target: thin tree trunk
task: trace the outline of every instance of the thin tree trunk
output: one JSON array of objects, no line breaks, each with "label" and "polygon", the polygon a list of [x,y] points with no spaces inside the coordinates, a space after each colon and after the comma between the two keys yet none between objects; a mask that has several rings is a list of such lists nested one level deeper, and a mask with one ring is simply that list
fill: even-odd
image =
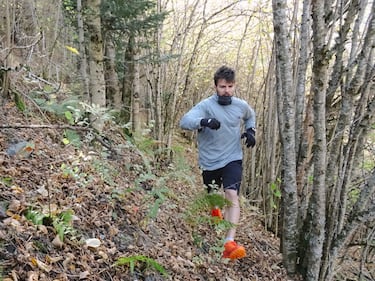
[{"label": "thin tree trunk", "polygon": [[314,124],[313,122],[314,134],[313,163],[314,167],[313,178],[313,187],[308,212],[308,244],[305,258],[307,259],[307,270],[305,278],[306,281],[317,281],[319,277],[323,249],[325,226],[326,192],[325,188],[326,156],[326,142],[325,93],[327,85],[327,76],[328,66],[326,54],[327,52],[325,38],[327,31],[327,27],[325,26],[324,7],[323,3],[318,1],[312,1],[313,30],[313,66],[312,89],[314,97],[314,102],[313,106],[314,114]]},{"label": "thin tree trunk", "polygon": [[122,108],[122,98],[118,81],[119,81],[116,69],[116,63],[115,59],[116,53],[115,47],[111,39],[107,39],[105,44],[106,56],[105,66],[106,88],[106,96],[110,107],[119,110]]},{"label": "thin tree trunk", "polygon": [[[104,76],[103,53],[103,43],[101,29],[101,25],[100,10],[101,0],[91,0],[87,15],[87,23],[89,39],[88,48],[88,55],[90,74],[90,82],[89,84],[90,88],[91,104],[94,106],[98,106],[102,108],[106,107],[105,84]],[[91,116],[94,128],[100,131],[102,130],[104,124],[99,114],[95,115],[92,114]]]},{"label": "thin tree trunk", "polygon": [[135,45],[135,41],[134,34],[130,34],[128,40],[127,48],[124,53],[124,68],[122,84],[122,99],[123,109],[121,114],[125,122],[131,121],[132,115],[131,117],[132,97],[132,90],[133,86],[132,84],[134,80],[134,67]]},{"label": "thin tree trunk", "polygon": [[312,127],[313,123],[312,100],[310,96],[307,99],[307,104],[305,107],[306,97],[306,77],[307,69],[310,59],[310,34],[311,29],[310,25],[311,19],[311,0],[304,0],[303,2],[300,37],[300,50],[297,64],[295,88],[296,96],[296,137],[296,148],[298,149],[297,162],[297,171],[296,180],[300,204],[298,214],[298,230],[300,238],[300,242],[298,249],[298,256],[303,256],[304,248],[303,235],[303,223],[306,217],[309,199],[309,195],[308,172],[311,166],[311,156],[313,137],[313,132]]},{"label": "thin tree trunk", "polygon": [[[371,93],[373,93],[370,80],[375,76],[374,59],[374,51],[371,47],[375,39],[375,4],[372,7],[372,18],[369,23],[368,28],[362,48],[356,59],[357,65],[356,71],[353,78],[349,75],[354,73],[349,71],[347,79],[348,83],[342,87],[342,105],[335,132],[333,134],[333,139],[335,139],[335,146],[341,142],[340,156],[333,158],[335,154],[331,153],[333,159],[340,159],[335,168],[338,174],[337,180],[332,185],[336,193],[331,193],[332,203],[329,204],[329,212],[326,217],[331,219],[327,225],[328,229],[326,237],[325,253],[322,267],[321,280],[326,280],[324,276],[329,275],[332,279],[331,265],[332,267],[332,260],[337,258],[337,251],[332,252],[332,246],[336,241],[339,235],[346,226],[346,221],[348,210],[348,190],[352,183],[351,179],[359,151],[363,150],[361,145],[371,125],[371,120],[374,115],[374,109],[371,109]],[[350,129],[349,139],[345,133],[349,127]],[[333,167],[327,170],[332,173]],[[332,148],[334,152],[338,149]],[[332,256],[334,252],[336,256]],[[358,93],[361,93],[359,98]],[[356,104],[356,109],[353,108]]]},{"label": "thin tree trunk", "polygon": [[[278,211],[278,205],[273,205],[273,200],[276,200],[276,198],[271,190],[272,185],[279,189],[279,183],[277,178],[278,172],[278,139],[279,124],[275,118],[277,114],[277,101],[275,95],[264,95],[265,98],[268,98],[267,105],[268,103],[267,109],[265,112],[264,123],[268,125],[263,126],[263,135],[269,137],[264,139],[263,148],[264,146],[264,156],[259,158],[266,159],[262,166],[263,173],[264,173],[262,186],[263,202],[264,206],[263,207],[264,211],[266,228],[270,228],[278,235],[278,216],[273,214],[274,211]],[[267,77],[266,88],[268,92],[275,92],[272,87],[275,83],[274,74],[270,71]],[[274,69],[275,61],[275,54],[271,61],[269,69]],[[255,171],[252,176],[254,183],[250,186],[255,186]]]},{"label": "thin tree trunk", "polygon": [[13,6],[10,2],[10,0],[6,0],[5,7],[5,30],[6,34],[5,37],[6,38],[5,43],[5,48],[9,50],[6,53],[5,59],[2,63],[4,64],[5,71],[1,71],[0,73],[0,77],[2,84],[2,93],[1,97],[5,98],[9,97],[9,93],[10,81],[8,68],[12,67],[13,62],[12,61],[12,52],[13,38],[12,25],[15,22],[11,19],[11,15],[14,8],[14,3]]},{"label": "thin tree trunk", "polygon": [[[262,99],[260,103],[267,109],[259,112],[257,119],[257,123],[263,125],[258,127],[257,138],[262,140],[256,148],[251,150],[252,154],[250,155],[245,154],[245,167],[247,167],[244,177],[245,186],[244,193],[250,201],[257,202],[258,207],[263,210],[265,225],[265,230],[271,230],[279,237],[279,218],[278,214],[280,205],[280,199],[276,193],[280,191],[280,180],[279,176],[280,164],[280,157],[278,157],[280,148],[279,141],[279,124],[275,118],[278,112],[277,105],[279,94],[275,95],[276,89],[275,81],[276,55],[274,50],[272,58],[269,63],[263,91],[268,94],[259,95]],[[261,177],[255,175],[262,175]]]},{"label": "thin tree trunk", "polygon": [[338,177],[328,176],[325,183],[329,187],[327,197],[327,210],[326,217],[327,219],[326,236],[323,254],[323,269],[327,263],[329,251],[331,244],[336,238],[338,231],[337,229],[339,221],[338,217],[340,210],[345,202],[341,201],[340,195],[343,191],[342,183],[345,172],[346,161],[343,152],[343,143],[345,129],[348,125],[352,114],[353,102],[353,98],[341,87],[343,90],[341,94],[341,109],[339,114],[336,106],[331,106],[333,97],[342,80],[342,74],[344,70],[344,63],[343,58],[349,29],[354,19],[355,14],[358,7],[358,1],[353,1],[351,6],[349,6],[349,11],[344,23],[341,28],[340,37],[335,47],[336,51],[336,58],[328,86],[326,97],[327,113],[330,116],[338,115],[338,121],[331,126],[335,128],[332,134],[331,141],[328,143],[329,147],[329,152],[327,164],[327,175],[331,175],[338,174]]},{"label": "thin tree trunk", "polygon": [[139,133],[141,129],[140,112],[140,73],[139,64],[137,55],[135,55],[134,60],[135,58],[134,65],[134,76],[132,92],[132,128],[134,132]]},{"label": "thin tree trunk", "polygon": [[89,95],[89,82],[88,71],[87,58],[85,44],[84,28],[84,24],[82,16],[82,0],[77,0],[77,16],[78,34],[79,54],[80,52],[79,61],[79,71],[81,75],[82,85],[84,90],[83,93],[83,97],[84,101],[88,102],[90,100]]},{"label": "thin tree trunk", "polygon": [[[303,10],[301,24],[300,47],[296,73],[296,84],[295,88],[296,96],[296,146],[299,150],[297,163],[297,167],[299,167],[299,172],[297,176],[302,180],[304,178],[305,170],[305,166],[299,166],[305,160],[301,156],[301,141],[303,133],[303,119],[305,108],[305,99],[306,75],[310,54],[309,50],[310,34],[310,25],[309,25],[311,18],[310,16],[311,12],[311,0],[303,0]],[[297,184],[300,190],[302,181],[297,181]]]},{"label": "thin tree trunk", "polygon": [[[154,39],[155,41],[155,52],[153,64],[151,70],[146,73],[151,73],[151,77],[148,78],[149,84],[151,88],[153,99],[153,105],[154,103],[153,109],[155,121],[155,127],[154,136],[159,142],[161,145],[164,141],[164,137],[165,131],[162,116],[163,107],[162,103],[162,99],[161,78],[162,78],[161,71],[161,63],[160,58],[162,30],[161,26],[156,30]],[[157,0],[157,13],[161,13],[162,6],[161,4],[161,0]]]},{"label": "thin tree trunk", "polygon": [[277,64],[279,79],[280,97],[281,102],[278,114],[282,116],[280,124],[282,144],[282,168],[283,174],[282,181],[282,218],[283,222],[282,233],[282,249],[284,266],[289,274],[292,275],[296,273],[297,250],[297,218],[298,206],[296,182],[296,159],[295,136],[295,103],[292,88],[292,73],[290,47],[290,43],[288,39],[288,30],[286,22],[286,15],[287,1],[279,0],[272,0],[274,28],[276,43]]},{"label": "thin tree trunk", "polygon": [[351,212],[348,216],[348,220],[344,227],[339,234],[337,238],[334,242],[329,254],[330,259],[328,260],[329,264],[326,268],[326,270],[322,272],[322,276],[321,280],[329,281],[333,279],[334,274],[335,264],[337,262],[337,258],[340,252],[349,242],[354,234],[358,229],[365,221],[375,221],[375,208],[374,204],[372,204],[368,207],[372,196],[375,194],[375,171],[373,171],[369,178],[365,181],[364,186],[360,188],[361,192],[359,198],[353,208]]}]

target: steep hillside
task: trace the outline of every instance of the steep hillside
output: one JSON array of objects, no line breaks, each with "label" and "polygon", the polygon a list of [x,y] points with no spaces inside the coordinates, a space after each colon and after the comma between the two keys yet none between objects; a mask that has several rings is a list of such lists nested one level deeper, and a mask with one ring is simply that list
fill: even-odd
[{"label": "steep hillside", "polygon": [[[147,153],[147,142],[136,145],[114,126],[106,130],[104,139],[96,137],[83,130],[73,130],[82,137],[74,146],[64,138],[64,124],[57,125],[59,120],[54,120],[52,125],[42,127],[35,125],[46,124],[46,118],[41,116],[39,112],[20,112],[12,102],[2,105],[0,146],[0,280],[204,280],[288,280],[281,264],[281,257],[278,251],[278,240],[269,233],[264,232],[259,220],[259,213],[243,200],[243,214],[238,233],[238,241],[246,247],[248,254],[243,260],[231,261],[221,259],[223,227],[210,221],[207,210],[198,214],[194,224],[186,220],[186,216],[202,190],[199,173],[195,164],[195,152],[183,145],[182,154],[176,154],[175,163],[165,163],[155,162],[151,153]],[[117,261],[124,264],[114,265]]]}]

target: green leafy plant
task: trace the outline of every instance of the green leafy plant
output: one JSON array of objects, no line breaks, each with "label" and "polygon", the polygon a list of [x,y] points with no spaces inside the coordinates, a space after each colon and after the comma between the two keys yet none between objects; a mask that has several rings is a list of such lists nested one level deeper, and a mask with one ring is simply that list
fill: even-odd
[{"label": "green leafy plant", "polygon": [[72,130],[65,130],[64,132],[64,136],[63,140],[62,140],[65,145],[71,144],[76,147],[80,147],[81,145],[81,140],[79,135],[78,133]]},{"label": "green leafy plant", "polygon": [[112,167],[111,166],[108,162],[100,160],[101,159],[94,159],[92,165],[95,170],[100,176],[103,181],[112,186],[116,186],[116,184],[113,179],[118,173],[118,171]]},{"label": "green leafy plant", "polygon": [[198,234],[200,233],[194,232],[193,231],[192,236],[194,245],[196,245],[198,247],[202,247],[202,246],[204,240],[202,236],[203,235]]},{"label": "green leafy plant", "polygon": [[212,251],[217,258],[220,259],[221,259],[222,254],[224,249],[224,245],[225,241],[223,240],[218,240],[217,239],[216,244],[215,244],[210,247],[210,251]]},{"label": "green leafy plant", "polygon": [[73,215],[73,211],[71,210],[61,212],[58,216],[57,215],[53,221],[53,225],[58,234],[61,241],[63,241],[65,233],[66,234],[73,234],[74,230],[72,226]]},{"label": "green leafy plant", "polygon": [[360,194],[361,190],[358,188],[354,188],[354,187],[350,190],[349,190],[348,194],[349,202],[352,204],[350,205],[354,205],[357,201],[360,196]]},{"label": "green leafy plant", "polygon": [[[46,111],[56,115],[60,117],[69,118],[69,113],[66,112],[71,112],[71,118],[73,121],[73,117],[72,108],[78,109],[80,105],[79,98],[77,97],[71,96],[61,101],[58,101],[56,97],[53,95],[49,95],[48,99],[44,98],[45,96],[45,92],[37,92],[37,91],[31,93],[34,101],[40,106],[40,108]],[[75,114],[76,110],[74,110]]]},{"label": "green leafy plant", "polygon": [[62,173],[62,177],[68,179],[74,179],[79,186],[85,187],[92,179],[92,177],[86,173],[81,171],[80,167],[80,163],[79,161],[75,161],[70,165],[63,163],[62,163],[60,167]]},{"label": "green leafy plant", "polygon": [[4,276],[3,273],[4,275],[3,271],[4,271],[2,266],[0,266],[0,281],[4,280]]},{"label": "green leafy plant", "polygon": [[35,225],[41,225],[43,224],[43,220],[46,216],[46,215],[41,213],[41,212],[31,209],[28,209],[25,213],[25,217]]},{"label": "green leafy plant", "polygon": [[281,180],[279,179],[277,179],[276,182],[272,182],[270,185],[270,189],[272,193],[272,196],[270,197],[271,203],[272,208],[276,209],[278,207],[278,203],[281,197],[281,191],[280,186]]},{"label": "green leafy plant", "polygon": [[26,106],[25,103],[21,97],[17,92],[14,92],[14,100],[17,107],[21,112],[24,112],[26,110]]},{"label": "green leafy plant", "polygon": [[65,178],[72,178],[76,179],[79,178],[80,174],[80,170],[78,166],[70,166],[64,163],[62,163],[60,168],[62,172],[62,176]]},{"label": "green leafy plant", "polygon": [[48,225],[46,226],[52,225],[57,233],[61,241],[63,241],[66,234],[74,234],[74,230],[72,226],[73,214],[73,210],[67,210],[62,212],[57,215],[51,216],[53,215],[46,215],[39,211],[31,209],[27,209],[25,213],[25,217],[35,225]]},{"label": "green leafy plant", "polygon": [[113,266],[120,266],[125,265],[129,266],[130,270],[130,271],[133,275],[135,267],[137,263],[141,263],[145,264],[147,268],[153,268],[164,276],[168,276],[168,274],[165,268],[153,259],[143,255],[134,255],[136,256],[125,257],[121,257],[117,259]]},{"label": "green leafy plant", "polygon": [[151,206],[149,210],[148,217],[151,218],[156,218],[158,211],[160,207],[166,199],[169,192],[169,189],[167,188],[156,188],[152,190],[151,190],[150,194],[155,200],[154,202]]},{"label": "green leafy plant", "polygon": [[2,177],[1,179],[0,177],[0,182],[6,186],[8,187],[12,185],[13,181],[14,180],[10,177]]}]

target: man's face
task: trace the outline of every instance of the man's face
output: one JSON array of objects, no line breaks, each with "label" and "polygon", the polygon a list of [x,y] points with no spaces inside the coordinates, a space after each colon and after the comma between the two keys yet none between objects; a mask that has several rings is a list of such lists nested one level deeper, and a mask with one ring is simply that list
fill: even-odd
[{"label": "man's face", "polygon": [[215,88],[218,95],[219,96],[233,96],[235,91],[235,83],[233,82],[228,82],[224,79],[219,79]]}]

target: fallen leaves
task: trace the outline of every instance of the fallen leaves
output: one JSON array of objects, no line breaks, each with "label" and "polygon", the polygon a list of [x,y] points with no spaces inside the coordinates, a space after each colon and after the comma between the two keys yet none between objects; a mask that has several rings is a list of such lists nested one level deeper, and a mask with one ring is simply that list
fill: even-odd
[{"label": "fallen leaves", "polygon": [[30,259],[32,264],[35,266],[36,266],[40,269],[46,272],[50,272],[52,268],[52,267],[34,257],[33,257]]},{"label": "fallen leaves", "polygon": [[[114,161],[100,156],[100,153],[90,153],[91,147],[82,147],[79,151],[71,146],[61,146],[58,132],[25,129],[10,132],[20,138],[30,138],[39,146],[29,158],[10,158],[0,154],[0,173],[4,183],[0,185],[0,202],[6,203],[1,207],[0,226],[0,265],[3,270],[3,281],[54,281],[83,280],[97,281],[101,280],[126,281],[135,280],[136,276],[153,276],[149,280],[213,280],[228,281],[239,280],[238,275],[244,280],[281,281],[286,279],[278,251],[278,240],[269,236],[257,222],[255,210],[245,211],[238,232],[238,240],[245,244],[249,256],[240,261],[229,262],[220,258],[221,254],[219,244],[222,237],[218,237],[216,230],[206,223],[193,228],[184,219],[183,213],[187,204],[199,192],[201,187],[188,184],[177,177],[167,181],[165,187],[168,191],[154,218],[147,215],[156,198],[149,195],[157,188],[153,182],[147,182],[147,188],[137,188],[135,182],[144,174],[142,157],[128,146],[122,144],[126,141],[121,137],[117,140],[124,147],[121,158]],[[46,224],[35,225],[25,218],[25,212],[31,205],[43,214],[56,215],[67,209],[73,210],[72,225],[73,233],[65,233],[62,240],[52,225]],[[169,274],[168,279],[143,264],[135,264],[133,274],[128,267],[110,267],[119,257],[142,256],[163,266]],[[110,171],[111,183],[105,181],[103,173],[94,169],[95,164],[99,163]],[[6,139],[0,136],[0,148],[6,148]],[[193,232],[201,238],[200,243],[194,243]],[[70,176],[64,177],[64,172]]]}]

